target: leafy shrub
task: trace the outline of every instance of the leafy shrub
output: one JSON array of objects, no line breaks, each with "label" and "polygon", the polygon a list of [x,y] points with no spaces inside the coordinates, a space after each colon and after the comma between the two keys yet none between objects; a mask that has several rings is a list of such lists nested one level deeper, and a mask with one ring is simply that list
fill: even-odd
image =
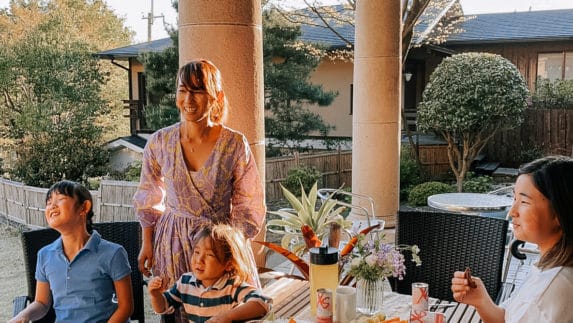
[{"label": "leafy shrub", "polygon": [[413,148],[408,145],[401,147],[400,162],[400,200],[405,200],[408,196],[410,190],[413,185],[419,184],[422,180],[420,175],[420,171],[418,163],[416,161],[412,151]]},{"label": "leafy shrub", "polygon": [[441,134],[451,147],[457,146],[461,149],[452,150],[448,157],[452,169],[456,177],[456,183],[458,191],[462,191],[463,176],[473,160],[479,151],[478,147],[484,146],[495,132],[516,127],[522,123],[529,93],[523,77],[514,64],[499,55],[484,53],[461,53],[444,59],[433,72],[423,94],[423,99],[418,108],[417,123],[421,131],[433,131]]},{"label": "leafy shrub", "polygon": [[133,161],[124,171],[113,171],[109,174],[108,178],[115,180],[127,181],[138,182],[140,179],[141,170],[142,166],[142,161]]},{"label": "leafy shrub", "polygon": [[491,191],[493,182],[493,177],[485,175],[483,176],[476,176],[473,172],[468,172],[466,179],[463,184],[463,192],[483,193]]},{"label": "leafy shrub", "polygon": [[521,165],[532,161],[541,157],[543,157],[544,154],[543,149],[538,146],[530,146],[524,147],[526,146],[522,144],[520,153],[518,159]]},{"label": "leafy shrub", "polygon": [[450,185],[445,183],[430,181],[432,182],[427,182],[414,186],[411,190],[409,194],[408,200],[408,204],[415,206],[423,206],[427,205],[427,198],[432,195],[436,194],[453,192],[454,188]]},{"label": "leafy shrub", "polygon": [[573,109],[573,80],[551,80],[539,77],[536,79],[536,88],[532,98],[533,107],[541,109],[559,109],[566,108]]},{"label": "leafy shrub", "polygon": [[266,158],[270,158],[275,157],[282,156],[282,152],[280,148],[281,147],[273,146],[272,144],[268,144],[265,148],[265,154]]},{"label": "leafy shrub", "polygon": [[314,168],[309,166],[304,165],[300,165],[289,170],[286,178],[283,185],[287,190],[296,196],[301,196],[301,183],[305,191],[309,191],[312,187],[315,182],[321,182],[322,178],[322,173]]},{"label": "leafy shrub", "polygon": [[142,162],[140,161],[133,161],[128,167],[125,171],[125,180],[130,181],[138,182],[140,179],[141,172],[142,168]]}]

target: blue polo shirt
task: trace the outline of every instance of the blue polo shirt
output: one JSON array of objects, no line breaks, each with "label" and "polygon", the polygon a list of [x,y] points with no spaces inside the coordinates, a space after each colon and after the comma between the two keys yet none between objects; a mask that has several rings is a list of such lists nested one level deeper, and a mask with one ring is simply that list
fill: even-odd
[{"label": "blue polo shirt", "polygon": [[36,280],[49,283],[53,298],[53,304],[58,322],[106,322],[117,308],[117,304],[112,301],[115,291],[113,282],[120,280],[131,273],[127,253],[122,246],[105,240],[94,230],[86,245],[75,257],[72,261],[68,261],[64,253],[61,237],[52,243],[44,247],[39,251],[35,276]]}]

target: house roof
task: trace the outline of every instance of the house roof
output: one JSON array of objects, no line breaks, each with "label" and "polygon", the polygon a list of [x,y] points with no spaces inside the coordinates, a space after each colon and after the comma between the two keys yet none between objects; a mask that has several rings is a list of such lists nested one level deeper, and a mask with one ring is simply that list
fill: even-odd
[{"label": "house roof", "polygon": [[455,34],[450,37],[445,45],[464,44],[522,42],[556,41],[563,40],[573,40],[573,9],[534,11],[504,13],[486,14],[474,15],[475,18],[466,20],[461,27],[464,31],[463,33]]},{"label": "house roof", "polygon": [[[500,43],[515,42],[528,42],[573,40],[573,9],[534,11],[470,15],[466,15],[467,19],[462,25],[463,32],[451,36],[443,46],[461,44]],[[303,25],[301,39],[305,41],[322,43],[335,48],[345,46],[344,42],[331,31],[325,28]],[[354,26],[345,25],[337,28],[337,32],[354,43]],[[420,24],[416,27],[417,31],[424,29],[425,25]]]},{"label": "house roof", "polygon": [[139,135],[129,135],[131,136],[120,137],[108,142],[107,147],[113,150],[125,147],[137,152],[142,153],[148,139]]},{"label": "house roof", "polygon": [[[452,35],[443,46],[465,44],[482,44],[493,43],[526,42],[573,40],[573,9],[534,11],[472,15],[461,26],[464,32]],[[153,41],[104,51],[96,54],[101,58],[110,59],[126,59],[132,57],[137,57],[139,53],[148,51],[159,52],[172,45],[170,37]],[[331,31],[325,28],[301,25],[302,33],[301,40],[325,44],[332,48],[341,48],[347,44]],[[354,44],[354,27],[349,25],[337,27],[337,32]],[[341,10],[343,6],[336,6]]]},{"label": "house roof", "polygon": [[149,52],[160,52],[171,46],[172,46],[172,38],[164,38],[148,42],[146,42],[128,46],[112,49],[105,51],[100,52],[96,54],[99,58],[107,59],[126,60],[129,58],[137,57],[140,53]]}]

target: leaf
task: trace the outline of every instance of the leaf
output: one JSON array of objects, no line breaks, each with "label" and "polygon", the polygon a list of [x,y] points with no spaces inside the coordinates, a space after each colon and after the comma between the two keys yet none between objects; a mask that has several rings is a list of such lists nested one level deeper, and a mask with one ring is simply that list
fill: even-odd
[{"label": "leaf", "polygon": [[254,242],[261,244],[278,253],[284,256],[294,264],[301,272],[305,279],[309,280],[309,265],[302,259],[292,252],[282,247],[270,242],[264,241],[258,241],[254,240]]},{"label": "leaf", "polygon": [[280,185],[280,186],[285,197],[289,202],[293,208],[294,209],[298,212],[303,208],[301,201],[299,201],[297,197],[289,191],[284,186]]},{"label": "leaf", "polygon": [[365,235],[367,234],[374,229],[380,227],[380,226],[379,222],[378,224],[368,227],[359,232],[359,234],[355,236],[348,242],[340,253],[340,257],[342,257],[350,253],[353,249],[358,240],[358,236],[361,235]]}]

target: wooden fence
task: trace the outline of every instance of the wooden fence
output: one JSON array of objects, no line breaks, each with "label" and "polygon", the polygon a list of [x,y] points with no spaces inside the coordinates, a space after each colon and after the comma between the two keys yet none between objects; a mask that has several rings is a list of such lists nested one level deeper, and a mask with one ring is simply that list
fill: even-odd
[{"label": "wooden fence", "polygon": [[[323,174],[322,187],[338,188],[342,186],[351,186],[352,160],[352,151],[340,151],[334,152],[292,156],[288,157],[270,158],[266,160],[266,196],[267,202],[284,198],[279,185],[286,178],[288,170],[298,165],[312,166]],[[27,186],[20,183],[0,178],[0,216],[11,221],[30,227],[45,227],[47,224],[44,217],[46,189]],[[102,180],[99,189],[91,192],[94,202],[94,222],[106,222],[135,220],[136,218],[132,205],[132,198],[136,190],[138,183],[134,182]],[[431,174],[439,174],[448,170],[447,157],[445,152],[446,146],[440,145],[420,146],[420,154],[424,168]]]},{"label": "wooden fence", "polygon": [[351,151],[340,151],[334,152],[305,155],[296,154],[293,156],[266,159],[265,164],[266,179],[265,183],[266,189],[266,199],[270,201],[280,199],[284,196],[280,188],[280,183],[285,180],[289,170],[299,165],[306,165],[314,168],[323,174],[322,183],[322,187],[338,188],[342,186],[351,186],[352,159],[352,155]]},{"label": "wooden fence", "polygon": [[[45,208],[45,197],[48,189],[23,185],[22,183],[12,181],[0,178],[0,217],[24,226],[35,228],[36,227],[46,227],[47,225],[44,214]],[[138,183],[103,180],[98,191],[89,191],[92,195],[94,204],[93,207],[95,215],[94,222],[108,222],[136,220],[131,201]]]},{"label": "wooden fence", "polygon": [[544,155],[557,154],[569,156],[573,156],[573,109],[527,109],[525,112],[525,118],[522,125],[514,129],[503,131],[495,135],[484,149],[488,159],[501,162],[505,165],[517,167],[521,163],[520,156],[524,153],[533,149],[539,149]]}]

